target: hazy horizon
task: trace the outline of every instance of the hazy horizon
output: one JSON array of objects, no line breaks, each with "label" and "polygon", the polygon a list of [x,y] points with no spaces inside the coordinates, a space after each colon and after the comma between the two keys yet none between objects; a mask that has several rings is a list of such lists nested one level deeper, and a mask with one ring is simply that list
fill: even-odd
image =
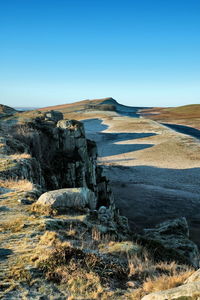
[{"label": "hazy horizon", "polygon": [[14,107],[42,107],[74,102],[86,99],[104,98],[110,95],[120,103],[131,106],[176,106],[200,103],[200,2],[196,0],[170,0],[165,2],[156,0],[150,1],[103,1],[58,0],[40,1],[10,0],[0,2],[0,103]]}]

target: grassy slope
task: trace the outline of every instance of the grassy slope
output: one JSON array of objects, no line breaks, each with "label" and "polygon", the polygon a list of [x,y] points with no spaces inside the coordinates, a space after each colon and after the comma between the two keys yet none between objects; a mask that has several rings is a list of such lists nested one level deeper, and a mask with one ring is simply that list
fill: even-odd
[{"label": "grassy slope", "polygon": [[159,122],[174,123],[182,125],[186,125],[191,126],[195,128],[200,129],[200,104],[191,104],[193,105],[188,105],[172,108],[155,108],[141,111],[143,112],[145,117],[152,119]]},{"label": "grassy slope", "polygon": [[46,107],[38,109],[38,111],[42,111],[55,110],[62,112],[64,116],[64,118],[69,119],[75,119],[79,120],[96,117],[97,118],[105,117],[106,115],[105,110],[109,116],[109,114],[115,114],[115,104],[117,104],[116,100],[110,97],[106,98],[89,100],[85,100],[73,103],[60,105]]}]

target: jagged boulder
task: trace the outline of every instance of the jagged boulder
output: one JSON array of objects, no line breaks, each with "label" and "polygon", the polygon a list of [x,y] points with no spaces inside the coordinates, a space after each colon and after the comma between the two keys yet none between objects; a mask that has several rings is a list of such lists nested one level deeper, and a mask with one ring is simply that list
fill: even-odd
[{"label": "jagged boulder", "polygon": [[52,110],[45,113],[45,120],[50,121],[56,122],[57,123],[58,121],[63,119],[63,114],[61,112]]},{"label": "jagged boulder", "polygon": [[159,292],[152,293],[143,297],[142,300],[196,300],[200,299],[200,282],[193,282],[175,288],[166,290]]},{"label": "jagged boulder", "polygon": [[188,225],[186,219],[183,217],[174,220],[170,220],[162,223],[158,225],[152,229],[145,229],[144,234],[141,239],[142,243],[147,247],[153,250],[156,259],[161,260],[165,259],[166,260],[177,261],[177,262],[190,265],[196,268],[199,267],[199,253],[197,245],[192,242],[189,238],[189,232]]},{"label": "jagged boulder", "polygon": [[94,193],[90,190],[87,188],[83,187],[81,188],[72,188],[62,189],[51,191],[45,193],[40,196],[36,203],[38,205],[44,205],[56,210],[61,211],[71,208],[74,209],[82,209],[86,208],[95,209],[96,207],[96,197]]},{"label": "jagged boulder", "polygon": [[74,137],[77,138],[82,137],[80,136],[85,137],[85,132],[83,123],[80,122],[76,120],[70,120],[66,119],[68,120],[62,120],[58,122],[57,127],[70,130],[71,131],[74,133]]}]

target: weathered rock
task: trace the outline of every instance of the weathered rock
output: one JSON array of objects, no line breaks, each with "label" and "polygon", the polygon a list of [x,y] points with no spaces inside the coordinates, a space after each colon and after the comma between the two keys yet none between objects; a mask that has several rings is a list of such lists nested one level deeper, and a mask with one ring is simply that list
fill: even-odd
[{"label": "weathered rock", "polygon": [[[14,124],[11,130],[17,142],[13,144],[17,144],[22,145],[20,152],[30,153],[31,158],[17,163],[16,168],[12,167],[12,173],[14,178],[26,178],[35,184],[39,184],[42,190],[53,190],[65,188],[83,187],[87,187],[94,192],[97,197],[98,207],[103,206],[115,208],[113,195],[106,177],[102,175],[102,169],[97,166],[97,150],[95,142],[90,141],[86,139],[84,127],[83,123],[75,120],[60,120],[62,116],[58,112],[51,111],[46,113],[41,114],[34,119],[34,118],[24,124]],[[6,178],[10,176],[10,172],[4,172],[2,176]],[[9,152],[13,151],[10,145]]]},{"label": "weathered rock", "polygon": [[63,119],[63,114],[61,112],[52,110],[45,113],[45,120],[54,121],[54,122],[58,122],[58,121]]},{"label": "weathered rock", "polygon": [[98,211],[98,219],[101,223],[105,224],[109,224],[107,223],[112,222],[113,216],[113,212],[108,208],[104,206],[101,206]]},{"label": "weathered rock", "polygon": [[143,297],[142,300],[196,300],[200,299],[200,282],[192,282],[172,289],[166,290],[159,292],[152,293]]},{"label": "weathered rock", "polygon": [[32,158],[23,158],[15,159],[12,161],[13,165],[12,167],[0,172],[0,176],[5,179],[8,178],[12,177],[12,179],[17,179],[17,180],[26,178],[26,179],[35,184],[37,184],[41,187],[45,186],[44,178],[42,172],[41,166],[38,160],[34,158],[30,157]]},{"label": "weathered rock", "polygon": [[159,224],[153,229],[144,229],[144,232],[147,237],[150,234],[151,237],[151,234],[156,232],[156,234],[167,235],[173,234],[182,235],[189,237],[189,228],[185,217],[181,217],[183,218],[180,218],[163,222]]},{"label": "weathered rock", "polygon": [[198,281],[200,282],[200,269],[199,269],[191,275],[185,282],[185,283],[189,283],[193,282]]},{"label": "weathered rock", "polygon": [[65,210],[70,208],[75,209],[81,209],[86,208],[95,209],[96,207],[96,197],[94,193],[90,190],[87,188],[69,188],[67,189],[63,189],[47,192],[41,195],[36,204],[49,206],[53,209],[62,210],[60,211]]},{"label": "weathered rock", "polygon": [[193,242],[188,239],[189,233],[188,225],[186,220],[184,217],[178,219],[166,221],[158,225],[153,229],[148,229],[144,230],[144,234],[141,240],[144,245],[149,248],[153,250],[154,255],[156,259],[161,260],[165,259],[166,260],[176,261],[180,263],[191,265],[196,268],[199,266],[199,254],[198,247]]},{"label": "weathered rock", "polygon": [[25,198],[21,199],[18,199],[18,202],[23,205],[29,205],[33,204],[34,201],[29,200]]},{"label": "weathered rock", "polygon": [[75,138],[78,138],[82,136],[85,137],[85,132],[83,123],[80,122],[76,120],[62,120],[58,122],[57,127],[65,129],[67,129],[73,132]]}]

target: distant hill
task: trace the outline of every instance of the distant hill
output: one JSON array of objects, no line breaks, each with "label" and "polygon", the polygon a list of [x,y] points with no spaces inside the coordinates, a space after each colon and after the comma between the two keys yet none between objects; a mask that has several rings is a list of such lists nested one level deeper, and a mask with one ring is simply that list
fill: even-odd
[{"label": "distant hill", "polygon": [[64,114],[65,118],[69,118],[82,119],[92,115],[93,114],[98,117],[102,116],[102,112],[107,112],[109,115],[109,112],[114,112],[119,113],[125,115],[133,114],[137,114],[138,109],[144,109],[144,107],[135,107],[127,106],[120,104],[114,99],[112,97],[108,97],[106,98],[89,100],[85,100],[72,103],[46,107],[38,109],[40,111],[55,110],[60,111]]},{"label": "distant hill", "polygon": [[177,107],[167,108],[155,108],[142,110],[141,112],[144,117],[149,118],[156,121],[164,123],[173,123],[194,127],[198,129],[200,129],[200,104],[193,104],[189,105],[186,105]]}]

